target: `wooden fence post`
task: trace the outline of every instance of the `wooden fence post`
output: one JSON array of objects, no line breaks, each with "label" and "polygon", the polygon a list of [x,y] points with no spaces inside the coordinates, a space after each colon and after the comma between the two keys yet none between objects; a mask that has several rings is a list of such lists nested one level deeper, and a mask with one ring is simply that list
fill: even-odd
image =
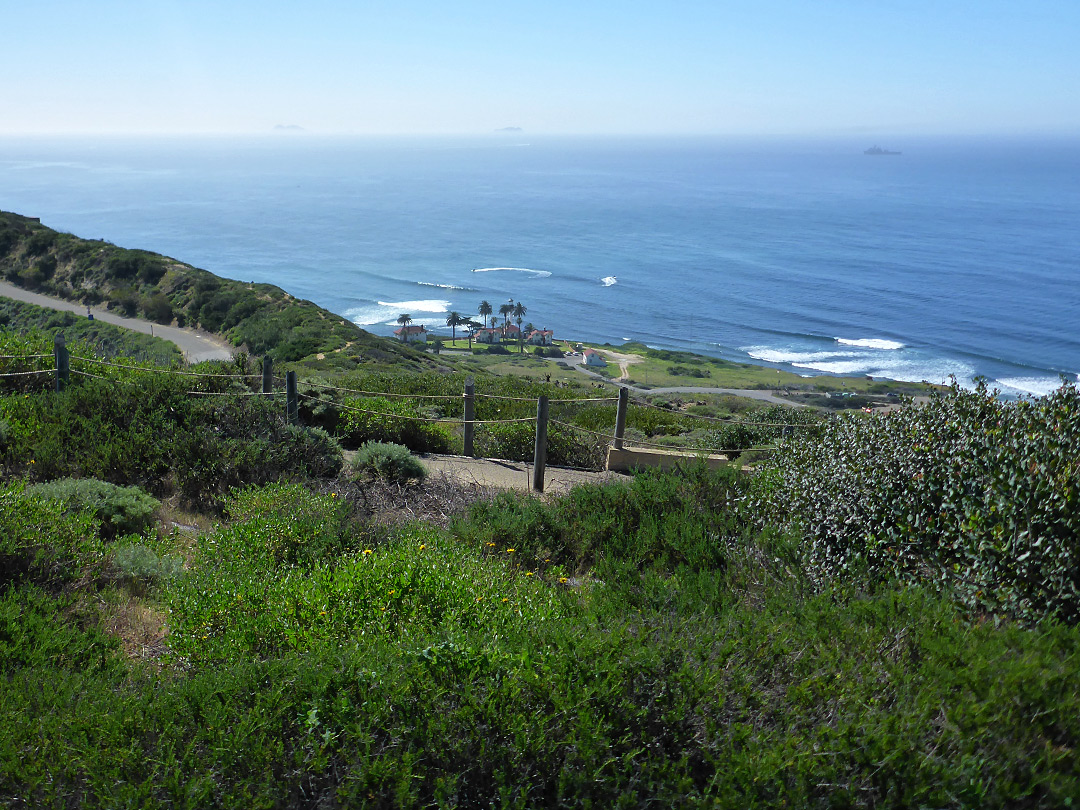
[{"label": "wooden fence post", "polygon": [[63,333],[57,333],[54,339],[55,383],[55,392],[60,393],[69,381],[69,355],[66,345],[65,339]]},{"label": "wooden fence post", "polygon": [[272,358],[268,355],[264,355],[262,362],[262,386],[261,390],[263,394],[271,394],[273,390],[273,363]]},{"label": "wooden fence post", "polygon": [[297,382],[297,376],[295,371],[288,371],[286,374],[286,399],[287,421],[290,424],[296,424],[298,420],[298,405]]},{"label": "wooden fence post", "polygon": [[463,398],[464,402],[463,450],[464,456],[474,457],[474,421],[475,417],[474,378],[469,376],[465,382]]},{"label": "wooden fence post", "polygon": [[542,395],[538,399],[536,433],[534,451],[533,484],[533,490],[541,494],[544,490],[544,485],[546,461],[548,414],[548,408],[549,404],[547,396]]},{"label": "wooden fence post", "polygon": [[623,439],[627,414],[629,389],[626,387],[620,387],[619,391],[617,409],[614,442],[614,449],[621,450],[623,446]]}]

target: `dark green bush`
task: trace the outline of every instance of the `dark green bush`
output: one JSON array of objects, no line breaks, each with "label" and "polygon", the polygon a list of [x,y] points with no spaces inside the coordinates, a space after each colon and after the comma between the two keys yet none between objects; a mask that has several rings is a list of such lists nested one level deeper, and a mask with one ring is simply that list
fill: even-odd
[{"label": "dark green bush", "polygon": [[[514,461],[532,461],[535,454],[536,423],[528,422],[481,425],[476,434],[476,452],[482,457],[504,459]],[[548,464],[586,469],[597,469],[604,464],[604,441],[559,425],[549,424],[547,439],[547,450],[546,459]]]},{"label": "dark green bush", "polygon": [[[0,452],[7,468],[43,480],[67,477],[92,477],[122,485],[137,485],[159,495],[179,490],[192,500],[224,493],[234,486],[275,481],[282,478],[335,476],[342,463],[341,448],[324,431],[288,426],[281,403],[260,397],[227,395],[194,397],[186,391],[193,384],[186,379],[162,375],[136,374],[124,385],[112,380],[91,380],[72,385],[60,394],[40,393],[10,398],[3,403],[5,417],[12,426],[13,438]],[[211,377],[204,385],[227,390],[231,384]],[[235,366],[210,366],[206,370],[235,373]]]},{"label": "dark green bush", "polygon": [[346,406],[351,409],[346,411],[339,429],[342,442],[347,446],[357,447],[367,441],[388,442],[403,445],[416,452],[448,453],[458,443],[456,437],[444,424],[421,421],[423,415],[415,404],[407,400],[375,397],[346,400]]},{"label": "dark green bush", "polygon": [[26,579],[49,585],[59,584],[85,575],[100,568],[102,547],[97,521],[84,511],[72,512],[61,502],[28,491],[20,482],[0,488],[0,586]]},{"label": "dark green bush", "polygon": [[1001,402],[982,384],[973,392],[954,386],[947,394],[936,396],[925,406],[867,418],[849,414],[829,421],[819,439],[787,443],[772,467],[758,478],[754,502],[763,516],[800,529],[806,536],[806,564],[819,583],[864,572],[875,578],[897,577],[946,589],[968,607],[1032,620],[1052,616],[1075,624],[1080,618],[1080,483],[1077,461],[1080,456],[1080,396],[1071,384],[1037,401]]},{"label": "dark green bush", "polygon": [[725,537],[739,532],[740,520],[736,507],[742,491],[735,470],[711,471],[702,463],[672,472],[652,470],[636,475],[630,484],[579,485],[557,500],[547,502],[510,492],[500,493],[493,501],[476,503],[465,516],[454,519],[451,531],[464,540],[484,545],[491,543],[500,549],[510,545],[524,557],[549,558],[578,572],[604,561],[637,570],[653,568],[669,573],[685,565],[697,570],[716,570],[723,566],[726,554]]},{"label": "dark green bush", "polygon": [[398,483],[404,483],[410,480],[423,480],[427,473],[426,468],[407,448],[399,444],[370,441],[362,444],[352,462],[353,467],[357,472],[366,473]]},{"label": "dark green bush", "polygon": [[77,512],[85,511],[100,522],[103,536],[109,538],[124,534],[138,534],[152,524],[161,502],[136,487],[124,487],[91,478],[75,479],[67,478],[34,485],[27,488],[27,493],[62,502],[69,510]]}]

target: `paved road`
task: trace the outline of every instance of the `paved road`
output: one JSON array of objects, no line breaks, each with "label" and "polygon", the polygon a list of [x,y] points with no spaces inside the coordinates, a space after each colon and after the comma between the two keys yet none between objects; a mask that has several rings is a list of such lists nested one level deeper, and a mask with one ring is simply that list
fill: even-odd
[{"label": "paved road", "polygon": [[[220,338],[205,332],[151,323],[147,321],[124,317],[93,307],[91,311],[95,319],[107,323],[167,340],[178,346],[188,361],[193,363],[208,360],[229,360],[236,350]],[[5,282],[0,282],[0,296],[42,307],[85,315],[87,309],[85,305],[33,293]]]}]

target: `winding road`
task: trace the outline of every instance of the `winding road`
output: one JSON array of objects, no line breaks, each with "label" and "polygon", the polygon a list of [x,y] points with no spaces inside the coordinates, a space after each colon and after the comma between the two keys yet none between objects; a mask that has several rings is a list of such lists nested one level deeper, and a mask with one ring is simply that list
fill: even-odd
[{"label": "winding road", "polygon": [[[192,363],[210,360],[229,360],[236,350],[220,338],[207,332],[152,323],[148,321],[120,316],[109,312],[91,307],[90,311],[96,320],[170,341],[179,347],[187,360]],[[86,305],[34,293],[4,282],[0,282],[0,296],[41,307],[83,314],[87,311]]]}]

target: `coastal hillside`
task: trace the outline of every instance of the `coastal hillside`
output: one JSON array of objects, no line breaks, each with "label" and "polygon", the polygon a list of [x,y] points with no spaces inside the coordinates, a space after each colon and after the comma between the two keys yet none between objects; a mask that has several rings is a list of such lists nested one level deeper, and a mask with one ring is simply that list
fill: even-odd
[{"label": "coastal hillside", "polygon": [[36,219],[0,211],[0,275],[9,282],[28,290],[94,306],[103,306],[125,316],[142,318],[157,323],[199,328],[220,335],[234,345],[256,355],[269,354],[279,362],[291,362],[315,355],[347,351],[348,364],[400,362],[421,367],[430,363],[428,356],[388,339],[372,335],[347,320],[305,300],[297,299],[275,285],[234,281],[156,253],[120,247],[101,240],[88,240],[47,227]]}]

